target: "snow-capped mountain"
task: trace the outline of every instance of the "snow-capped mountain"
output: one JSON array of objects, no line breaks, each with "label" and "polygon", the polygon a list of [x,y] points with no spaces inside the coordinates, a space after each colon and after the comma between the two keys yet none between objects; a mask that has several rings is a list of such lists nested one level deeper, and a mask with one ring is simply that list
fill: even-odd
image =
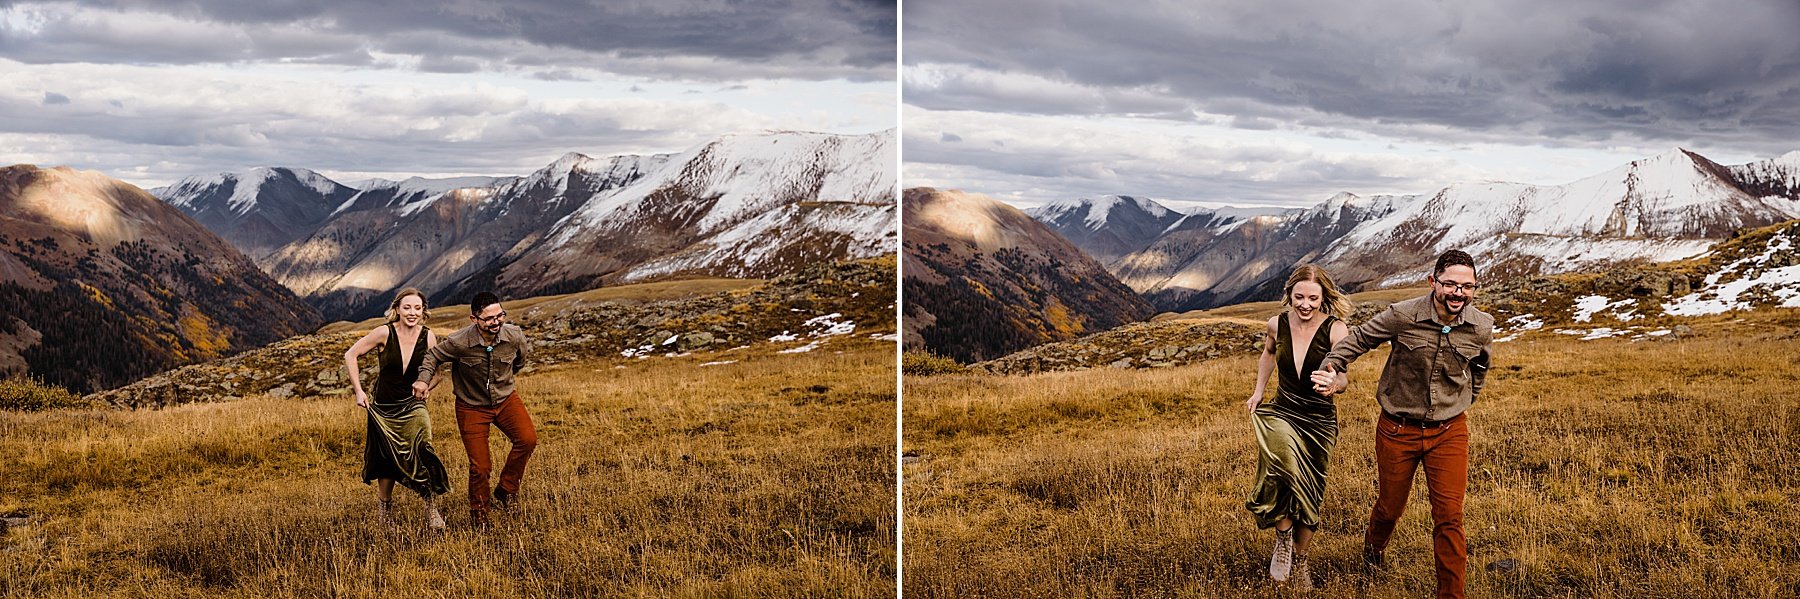
[{"label": "snow-capped mountain", "polygon": [[518,177],[498,177],[470,176],[466,177],[434,178],[412,177],[402,181],[395,181],[377,178],[359,182],[358,191],[330,212],[327,217],[335,217],[341,213],[375,209],[399,207],[402,212],[415,212],[429,205],[447,192],[458,189],[493,187],[514,180]]},{"label": "snow-capped mountain", "polygon": [[866,135],[783,133],[725,136],[680,154],[594,158],[572,152],[526,177],[481,180],[378,182],[337,206],[330,220],[310,235],[283,246],[259,264],[333,319],[379,314],[389,293],[403,287],[423,288],[435,303],[461,302],[477,290],[492,289],[510,298],[587,289],[601,284],[687,275],[767,277],[824,261],[866,257],[895,251],[894,134],[888,131]]},{"label": "snow-capped mountain", "polygon": [[904,343],[909,349],[922,348],[966,362],[996,358],[1023,348],[1105,330],[1152,315],[1150,306],[1108,273],[1102,265],[1044,225],[1014,207],[978,194],[922,188],[905,190],[904,273]]},{"label": "snow-capped mountain", "polygon": [[667,166],[615,191],[595,195],[545,234],[543,241],[503,268],[495,280],[496,286],[521,293],[615,282],[639,281],[670,275],[765,277],[817,262],[866,257],[897,251],[895,131],[888,130],[862,136],[793,132],[725,136],[669,158]]},{"label": "snow-capped mountain", "polygon": [[1114,272],[1163,310],[1186,310],[1245,300],[1274,298],[1287,271],[1298,262],[1318,262],[1332,271],[1341,285],[1354,288],[1421,282],[1436,254],[1456,247],[1475,255],[1485,279],[1592,269],[1629,261],[1667,261],[1695,255],[1735,231],[1800,217],[1800,151],[1767,161],[1727,167],[1680,148],[1564,185],[1540,186],[1511,183],[1460,183],[1429,194],[1361,197],[1342,193],[1313,208],[1270,217],[1212,221],[1192,227],[1177,223],[1145,249],[1115,262]]},{"label": "snow-capped mountain", "polygon": [[1312,208],[1249,216],[1223,211],[1197,211],[1172,226],[1145,249],[1120,259],[1111,266],[1114,273],[1159,309],[1172,311],[1234,303],[1268,295],[1271,278],[1278,287],[1292,264],[1311,261],[1330,243],[1363,223],[1391,212],[1395,205],[1393,196],[1362,197],[1341,193]]},{"label": "snow-capped mountain", "polygon": [[357,191],[310,170],[278,167],[258,167],[246,170],[185,178],[173,185],[151,189],[151,194],[192,217],[251,257],[261,257],[274,249],[310,232],[331,215],[334,208]]},{"label": "snow-capped mountain", "polygon": [[525,177],[428,179],[414,178],[399,182],[377,181],[336,208],[331,218],[308,235],[283,246],[258,264],[331,318],[367,317],[381,312],[390,293],[409,286],[423,289],[434,302],[466,300],[446,293],[494,266],[494,262],[539,240],[546,229],[591,196],[629,184],[666,163],[666,156],[621,156],[599,159],[571,153]]},{"label": "snow-capped mountain", "polygon": [[1143,249],[1171,225],[1182,219],[1184,215],[1169,209],[1150,198],[1129,196],[1107,195],[1099,197],[1057,201],[1027,210],[1027,214],[1050,228],[1102,263],[1109,264],[1124,256]]}]

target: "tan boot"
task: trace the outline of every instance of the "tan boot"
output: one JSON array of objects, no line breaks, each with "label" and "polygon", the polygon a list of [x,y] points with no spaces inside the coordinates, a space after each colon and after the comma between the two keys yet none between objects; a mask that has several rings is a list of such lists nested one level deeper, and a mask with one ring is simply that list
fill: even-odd
[{"label": "tan boot", "polygon": [[1294,590],[1304,592],[1314,590],[1309,570],[1308,557],[1306,553],[1298,553],[1293,556],[1291,572],[1288,583]]},{"label": "tan boot", "polygon": [[1268,572],[1272,579],[1279,582],[1289,579],[1293,564],[1293,540],[1294,532],[1292,527],[1286,530],[1277,530],[1275,541]]},{"label": "tan boot", "polygon": [[446,521],[435,505],[433,501],[427,499],[425,505],[425,513],[428,529],[435,531],[441,531],[447,529],[447,525]]}]

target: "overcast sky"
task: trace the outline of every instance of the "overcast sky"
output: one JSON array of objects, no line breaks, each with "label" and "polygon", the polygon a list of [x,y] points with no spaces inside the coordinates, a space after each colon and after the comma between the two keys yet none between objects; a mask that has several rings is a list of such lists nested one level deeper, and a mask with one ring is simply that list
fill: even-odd
[{"label": "overcast sky", "polygon": [[95,169],[142,186],[162,185],[186,176],[269,165],[311,168],[343,181],[371,177],[527,174],[571,150],[597,156],[678,151],[723,134],[781,129],[863,134],[895,126],[895,8],[893,0],[402,0],[374,3],[357,0],[19,2],[0,0],[0,164],[27,163]]},{"label": "overcast sky", "polygon": [[1680,146],[1728,165],[1771,158],[1800,148],[1800,3],[1793,0],[1333,0],[1168,0],[908,0],[903,14],[903,136],[906,186],[929,185],[984,193],[1020,205],[1103,194],[1135,194],[1194,203],[1303,206],[1319,203],[1334,193],[1424,193],[1457,181],[1498,180],[1559,185]]}]

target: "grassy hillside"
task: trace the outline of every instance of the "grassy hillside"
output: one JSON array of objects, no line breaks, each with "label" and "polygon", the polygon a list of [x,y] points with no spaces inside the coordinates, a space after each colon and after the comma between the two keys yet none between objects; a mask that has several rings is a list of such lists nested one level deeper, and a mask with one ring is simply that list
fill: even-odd
[{"label": "grassy hillside", "polygon": [[[1588,341],[1544,329],[1496,346],[1495,370],[1471,417],[1470,483],[1465,509],[1471,597],[1800,597],[1800,485],[1800,401],[1792,391],[1800,376],[1800,309],[1765,309],[1682,320],[1688,331],[1640,341],[1612,338]],[[1283,597],[1265,581],[1271,533],[1257,530],[1243,504],[1256,464],[1255,447],[1243,402],[1254,385],[1255,355],[1236,355],[1172,369],[1097,369],[1010,377],[971,373],[907,377],[905,393],[905,589],[907,597]],[[1386,349],[1358,360],[1339,404],[1342,437],[1333,457],[1321,531],[1311,559],[1319,597],[1421,597],[1433,592],[1429,509],[1421,475],[1388,553],[1393,572],[1370,578],[1359,571],[1361,537],[1373,496],[1373,392]],[[1209,314],[1216,318],[1267,318],[1268,310]]]},{"label": "grassy hillside", "polygon": [[[403,521],[393,528],[378,522],[374,490],[360,483],[365,421],[343,378],[342,352],[369,323],[342,323],[236,356],[166,372],[109,393],[57,399],[27,383],[1,389],[10,411],[0,409],[0,451],[8,458],[0,480],[0,597],[385,597],[399,594],[450,597],[621,596],[891,596],[894,582],[895,260],[890,257],[818,266],[766,281],[697,280],[625,286],[506,303],[533,343],[533,358],[518,380],[541,437],[518,508],[486,532],[469,528],[466,513],[466,457],[456,433],[450,385],[441,386],[429,401],[434,442],[450,473],[452,493],[443,499],[450,531],[426,535],[415,496],[397,490]],[[441,332],[466,324],[466,306],[441,306],[429,318]],[[491,440],[497,462],[506,454],[505,438],[496,431]]]},{"label": "grassy hillside", "polygon": [[[452,526],[446,534],[422,534],[416,497],[396,491],[403,523],[392,530],[376,522],[374,492],[359,481],[365,417],[346,395],[280,399],[264,395],[151,410],[57,410],[35,413],[0,412],[0,450],[9,460],[0,482],[0,514],[14,524],[0,536],[0,597],[643,596],[892,596],[894,570],[894,343],[863,335],[831,337],[809,353],[779,353],[793,343],[641,359],[603,358],[562,363],[521,377],[521,389],[540,430],[540,444],[529,468],[520,512],[501,516],[490,532],[467,527],[464,453],[456,436],[449,387],[440,388],[429,402],[435,442],[451,474],[452,494],[443,501]],[[494,433],[495,456],[504,455],[503,436]]]}]

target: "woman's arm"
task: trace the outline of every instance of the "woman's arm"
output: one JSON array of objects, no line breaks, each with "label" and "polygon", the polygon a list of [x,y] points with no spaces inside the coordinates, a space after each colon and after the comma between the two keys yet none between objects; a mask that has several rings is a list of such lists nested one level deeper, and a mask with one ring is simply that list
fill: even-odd
[{"label": "woman's arm", "polygon": [[[428,383],[427,394],[434,390],[447,376],[448,369],[438,368],[434,373],[434,375]],[[427,330],[427,337],[428,351],[437,346],[438,340],[434,332]]]},{"label": "woman's arm", "polygon": [[1264,349],[1259,357],[1258,364],[1255,389],[1252,396],[1245,403],[1248,410],[1254,411],[1262,401],[1266,388],[1266,383],[1276,364],[1277,360],[1276,354],[1277,320],[1282,315],[1278,315],[1268,321],[1268,325],[1264,338]]},{"label": "woman's arm", "polygon": [[[1347,371],[1337,371],[1330,387],[1326,390],[1325,395],[1333,395],[1346,389],[1348,384]],[[1333,320],[1330,335],[1330,340],[1334,347],[1348,335],[1348,327],[1340,320]]]},{"label": "woman's arm", "polygon": [[365,353],[381,346],[386,341],[382,329],[378,328],[371,331],[357,341],[345,352],[344,357],[349,380],[355,396],[357,405],[361,407],[368,407],[368,397],[361,384],[358,360]]}]

